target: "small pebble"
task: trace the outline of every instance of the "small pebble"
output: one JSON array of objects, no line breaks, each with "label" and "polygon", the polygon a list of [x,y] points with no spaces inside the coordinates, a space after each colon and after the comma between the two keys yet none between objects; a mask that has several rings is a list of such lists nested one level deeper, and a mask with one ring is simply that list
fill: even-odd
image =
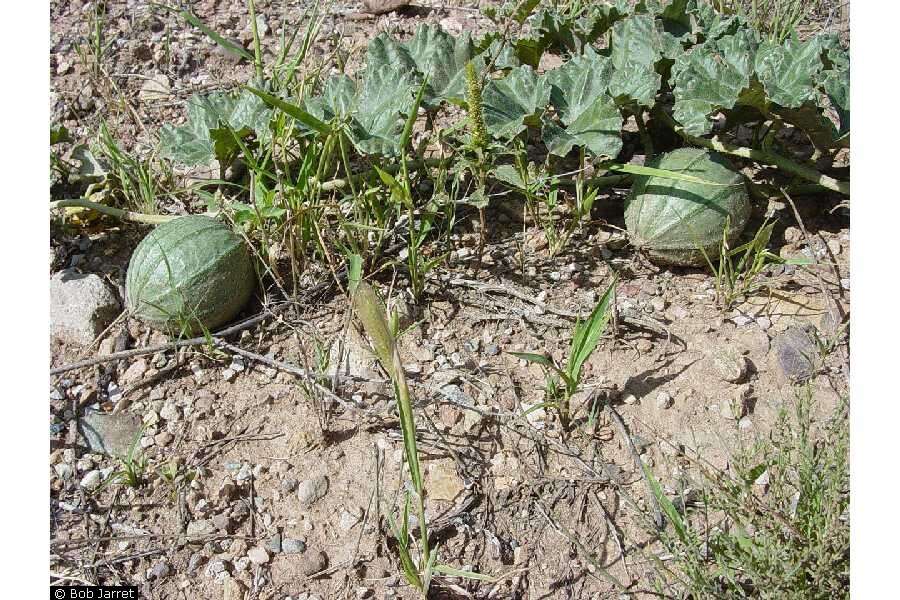
[{"label": "small pebble", "polygon": [[73,475],[73,471],[71,466],[65,463],[60,463],[53,466],[58,478],[62,480],[66,480],[70,479]]},{"label": "small pebble", "polygon": [[161,560],[148,570],[147,575],[148,579],[154,579],[158,580],[163,579],[169,576],[171,572],[171,568],[165,560]]},{"label": "small pebble", "polygon": [[626,394],[628,395],[624,396],[623,401],[625,404],[632,405],[638,404],[639,402],[638,398],[633,394]]},{"label": "small pebble", "polygon": [[754,322],[753,318],[746,315],[741,314],[730,318],[736,325],[740,327],[748,325],[750,323]]},{"label": "small pebble", "polygon": [[663,391],[657,395],[656,401],[656,405],[658,409],[667,409],[674,405],[674,400],[672,395],[667,392]]},{"label": "small pebble", "polygon": [[324,552],[320,551],[305,555],[305,557],[299,565],[300,573],[308,577],[326,569],[328,564],[328,557]]},{"label": "small pebble", "polygon": [[281,547],[284,554],[300,554],[306,551],[306,545],[303,540],[291,539],[283,539]]},{"label": "small pebble", "polygon": [[234,479],[239,482],[248,480],[253,476],[252,471],[249,465],[243,464],[239,470],[234,476]]},{"label": "small pebble", "polygon": [[85,475],[80,482],[80,486],[88,491],[92,491],[99,487],[101,480],[101,474],[99,470],[92,470]]},{"label": "small pebble", "polygon": [[325,496],[328,490],[328,479],[324,476],[320,476],[305,480],[298,485],[297,492],[301,505],[305,507],[309,507],[318,500]]},{"label": "small pebble", "polygon": [[187,569],[187,573],[189,574],[193,573],[197,570],[204,559],[203,555],[199,553],[193,553],[190,557],[188,562]]},{"label": "small pebble", "polygon": [[714,369],[718,375],[724,382],[737,383],[741,381],[747,376],[749,369],[749,364],[747,358],[731,347],[727,347],[718,349],[713,356],[713,365]]},{"label": "small pebble", "polygon": [[211,520],[212,524],[219,530],[224,532],[229,533],[232,527],[232,521],[229,515],[225,513],[219,513],[221,514],[214,515]]},{"label": "small pebble", "polygon": [[261,565],[268,563],[270,559],[269,555],[266,549],[260,546],[257,546],[251,549],[250,549],[247,556],[252,562],[256,564]]}]

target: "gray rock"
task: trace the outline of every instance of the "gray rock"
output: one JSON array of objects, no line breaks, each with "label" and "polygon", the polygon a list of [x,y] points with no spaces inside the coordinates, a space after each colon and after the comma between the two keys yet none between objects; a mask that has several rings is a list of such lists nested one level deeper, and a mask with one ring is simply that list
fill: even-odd
[{"label": "gray rock", "polygon": [[289,477],[281,480],[281,490],[286,493],[291,493],[297,488],[299,483],[296,479]]},{"label": "gray rock", "polygon": [[281,549],[284,554],[299,554],[304,553],[306,549],[306,545],[303,540],[291,539],[283,539],[281,545]]},{"label": "gray rock", "polygon": [[69,343],[84,345],[92,343],[98,334],[102,332],[117,315],[120,307],[118,300],[109,287],[99,276],[92,274],[83,275],[70,271],[62,271],[55,274],[50,280],[50,331],[52,336]]},{"label": "gray rock", "polygon": [[226,562],[220,559],[216,559],[210,561],[207,565],[205,572],[206,576],[211,577],[216,577],[223,573],[227,572],[228,568]]},{"label": "gray rock", "polygon": [[795,325],[778,335],[773,341],[773,349],[781,372],[789,381],[800,382],[807,380],[814,375],[816,368],[815,364],[819,354],[815,336],[815,330],[810,326],[799,326]]},{"label": "gray rock", "polygon": [[664,410],[669,408],[674,405],[674,400],[671,394],[667,392],[663,391],[657,395],[656,401],[656,405],[658,409]]},{"label": "gray rock", "polygon": [[276,533],[267,541],[266,545],[266,549],[275,554],[282,552],[282,538],[280,533]]},{"label": "gray rock", "polygon": [[73,475],[73,470],[71,466],[65,463],[59,463],[54,466],[54,470],[58,478],[62,480],[66,480],[70,479]]},{"label": "gray rock", "polygon": [[267,551],[264,547],[260,546],[255,546],[248,551],[248,558],[254,563],[259,565],[263,565],[269,562],[270,557]]},{"label": "gray rock", "polygon": [[211,521],[215,528],[225,532],[230,533],[232,526],[232,520],[227,513],[220,513],[212,517]]},{"label": "gray rock", "polygon": [[181,412],[177,406],[172,402],[166,402],[163,406],[159,413],[160,417],[167,421],[179,421],[181,418]]},{"label": "gray rock", "polygon": [[244,464],[234,476],[234,479],[239,482],[249,480],[253,474],[251,469],[249,465]]},{"label": "gray rock", "polygon": [[153,579],[160,580],[168,577],[171,573],[171,568],[167,561],[163,560],[160,560],[153,565],[147,572],[148,579]]},{"label": "gray rock", "polygon": [[144,358],[140,358],[130,365],[123,374],[121,379],[123,383],[127,384],[136,382],[143,378],[149,367],[148,363]]},{"label": "gray rock", "polygon": [[142,102],[154,102],[168,99],[171,93],[171,88],[169,78],[164,74],[157,74],[144,81],[139,92],[139,100]]},{"label": "gray rock", "polygon": [[191,574],[197,571],[204,559],[203,555],[199,553],[193,553],[190,557],[188,562],[187,569],[187,573]]},{"label": "gray rock", "polygon": [[223,600],[244,600],[246,589],[244,585],[238,580],[228,576],[223,583]]},{"label": "gray rock", "polygon": [[301,573],[306,576],[311,576],[327,568],[328,564],[328,558],[325,552],[320,551],[318,552],[313,552],[304,556],[301,560],[298,566]]},{"label": "gray rock", "polygon": [[299,484],[297,490],[298,498],[303,507],[309,507],[317,501],[325,496],[328,490],[328,479],[324,475],[305,480]]},{"label": "gray rock", "polygon": [[712,365],[716,373],[723,381],[733,383],[738,383],[745,379],[749,370],[749,365],[747,359],[735,349],[731,347],[725,347],[715,350],[712,357]]},{"label": "gray rock", "polygon": [[352,513],[346,509],[341,512],[339,520],[339,526],[342,531],[347,531],[353,528],[356,524],[360,522],[362,515]]},{"label": "gray rock", "polygon": [[89,471],[82,479],[80,483],[81,487],[89,491],[97,490],[101,482],[101,475],[100,471],[95,469],[96,470]]},{"label": "gray rock", "polygon": [[196,521],[191,521],[187,527],[187,535],[190,537],[199,537],[211,535],[216,532],[216,528],[212,520],[198,520]]}]

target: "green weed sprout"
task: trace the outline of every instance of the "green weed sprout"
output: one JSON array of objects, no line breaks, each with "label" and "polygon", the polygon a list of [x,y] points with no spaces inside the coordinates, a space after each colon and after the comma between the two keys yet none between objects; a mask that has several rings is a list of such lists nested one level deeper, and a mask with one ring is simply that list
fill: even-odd
[{"label": "green weed sprout", "polygon": [[554,360],[542,354],[523,352],[510,352],[509,354],[544,367],[547,373],[547,394],[552,403],[557,405],[563,429],[568,430],[571,421],[570,406],[570,399],[579,389],[581,382],[581,371],[584,363],[595,350],[610,318],[610,303],[614,297],[615,278],[588,318],[584,321],[576,322],[566,367],[559,367]]}]

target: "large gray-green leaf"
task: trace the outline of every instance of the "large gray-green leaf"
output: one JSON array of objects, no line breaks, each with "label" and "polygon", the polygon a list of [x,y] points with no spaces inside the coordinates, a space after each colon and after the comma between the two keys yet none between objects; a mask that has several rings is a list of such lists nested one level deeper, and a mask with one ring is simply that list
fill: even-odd
[{"label": "large gray-green leaf", "polygon": [[236,96],[223,93],[216,93],[205,96],[194,95],[187,103],[188,120],[183,126],[175,127],[167,123],[160,131],[161,155],[186,166],[203,165],[225,157],[237,148],[233,136],[244,137],[253,132],[263,144],[271,138],[269,123],[272,113],[270,108],[258,97],[245,90]]},{"label": "large gray-green leaf", "polygon": [[749,28],[747,22],[741,15],[727,15],[719,12],[708,2],[704,0],[690,0],[687,4],[686,11],[692,18],[694,38],[698,42],[707,42],[716,40],[722,37],[735,34],[739,31],[745,31]]},{"label": "large gray-green leaf", "polygon": [[615,23],[612,29],[612,40],[610,58],[614,67],[612,78],[609,85],[610,93],[621,103],[633,101],[645,106],[651,106],[661,83],[661,76],[656,71],[656,65],[663,57],[673,57],[680,51],[680,46],[673,36],[658,28],[655,19],[646,14],[636,14]]},{"label": "large gray-green leaf", "polygon": [[382,32],[368,43],[366,63],[368,69],[374,69],[386,65],[393,65],[401,68],[412,74],[418,74],[418,69],[415,61],[406,47],[387,34]]},{"label": "large gray-green leaf", "polygon": [[400,153],[399,141],[404,119],[412,106],[415,83],[410,73],[400,65],[383,65],[376,67],[367,66],[364,82],[360,90],[353,113],[352,140],[359,151],[366,154],[394,155]]},{"label": "large gray-green leaf", "polygon": [[415,88],[414,74],[400,65],[380,64],[380,59],[376,59],[364,69],[362,82],[359,86],[350,78],[343,74],[333,76],[327,80],[321,94],[305,101],[305,110],[324,122],[336,118],[349,122],[349,137],[358,151],[364,154],[396,155],[400,152],[399,143],[403,122],[412,107]]},{"label": "large gray-green leaf", "polygon": [[826,56],[830,65],[820,73],[819,78],[820,84],[838,115],[840,123],[840,136],[850,131],[850,65],[849,54],[843,49],[835,38],[828,37],[823,44],[828,47]]},{"label": "large gray-green leaf", "polygon": [[621,149],[622,144],[620,134],[622,123],[622,117],[613,100],[606,92],[613,68],[610,59],[599,56],[589,49],[586,54],[572,59],[562,66],[547,73],[546,77],[551,85],[551,101],[566,129],[550,121],[545,122],[543,130],[544,140],[550,152],[564,157],[575,146],[585,146],[593,155],[615,157]]},{"label": "large gray-green leaf", "polygon": [[423,101],[427,107],[436,107],[442,100],[461,104],[465,98],[465,77],[464,70],[466,63],[475,56],[475,47],[468,32],[455,38],[435,25],[421,25],[411,40],[403,46],[413,60],[419,72],[429,77]]},{"label": "large gray-green leaf", "polygon": [[625,17],[629,13],[628,3],[624,0],[617,0],[611,3],[587,3],[576,10],[569,8],[560,9],[555,7],[544,8],[530,18],[532,28],[540,34],[541,45],[545,48],[552,48],[576,55],[581,53],[593,43],[617,21]]},{"label": "large gray-green leaf", "polygon": [[815,37],[805,42],[789,38],[781,44],[766,40],[761,43],[756,53],[754,65],[757,76],[762,83],[770,100],[779,105],[789,108],[797,108],[808,102],[817,100],[816,86],[818,75],[823,66],[821,59],[822,47],[821,38]]},{"label": "large gray-green leaf", "polygon": [[326,82],[321,95],[308,98],[305,102],[305,110],[322,121],[329,121],[336,117],[344,118],[350,115],[355,108],[357,91],[355,82],[344,73],[331,76]]},{"label": "large gray-green leaf", "polygon": [[200,96],[192,96],[187,103],[187,120],[185,124],[177,127],[167,123],[162,126],[160,133],[160,145],[161,155],[183,165],[192,166],[211,163],[215,158],[213,144],[210,134],[210,129],[217,127],[217,120],[207,109],[205,104]]},{"label": "large gray-green leaf", "polygon": [[751,37],[744,32],[726,37],[697,46],[677,58],[672,69],[675,102],[674,115],[690,135],[703,135],[710,131],[712,124],[708,117],[714,112],[734,107],[743,91],[749,87],[754,45]]},{"label": "large gray-green leaf", "polygon": [[504,79],[491,80],[485,87],[482,98],[483,102],[485,124],[492,135],[506,139],[511,139],[526,128],[526,125],[535,125],[539,122],[537,118],[549,101],[550,93],[550,86],[543,77],[539,77],[529,66],[524,65],[512,70]]}]

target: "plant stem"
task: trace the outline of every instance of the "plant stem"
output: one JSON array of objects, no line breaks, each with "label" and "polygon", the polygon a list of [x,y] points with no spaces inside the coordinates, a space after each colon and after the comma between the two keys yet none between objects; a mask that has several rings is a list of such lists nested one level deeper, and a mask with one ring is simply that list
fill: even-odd
[{"label": "plant stem", "polygon": [[258,85],[262,85],[263,79],[263,69],[261,55],[261,50],[256,17],[255,4],[255,0],[248,0],[248,5],[250,16],[254,45],[254,54],[255,58],[254,63],[257,81]]},{"label": "plant stem", "polygon": [[831,177],[779,155],[771,152],[728,144],[715,139],[700,138],[687,133],[682,126],[677,124],[669,117],[663,113],[669,124],[686,142],[720,152],[772,165],[806,180],[847,196],[850,196],[850,184],[846,181],[841,181]]},{"label": "plant stem", "polygon": [[117,208],[97,203],[83,199],[67,199],[50,202],[50,209],[74,207],[84,208],[108,215],[127,221],[149,224],[159,224],[167,222],[178,217],[180,215],[155,215],[136,212]]}]

